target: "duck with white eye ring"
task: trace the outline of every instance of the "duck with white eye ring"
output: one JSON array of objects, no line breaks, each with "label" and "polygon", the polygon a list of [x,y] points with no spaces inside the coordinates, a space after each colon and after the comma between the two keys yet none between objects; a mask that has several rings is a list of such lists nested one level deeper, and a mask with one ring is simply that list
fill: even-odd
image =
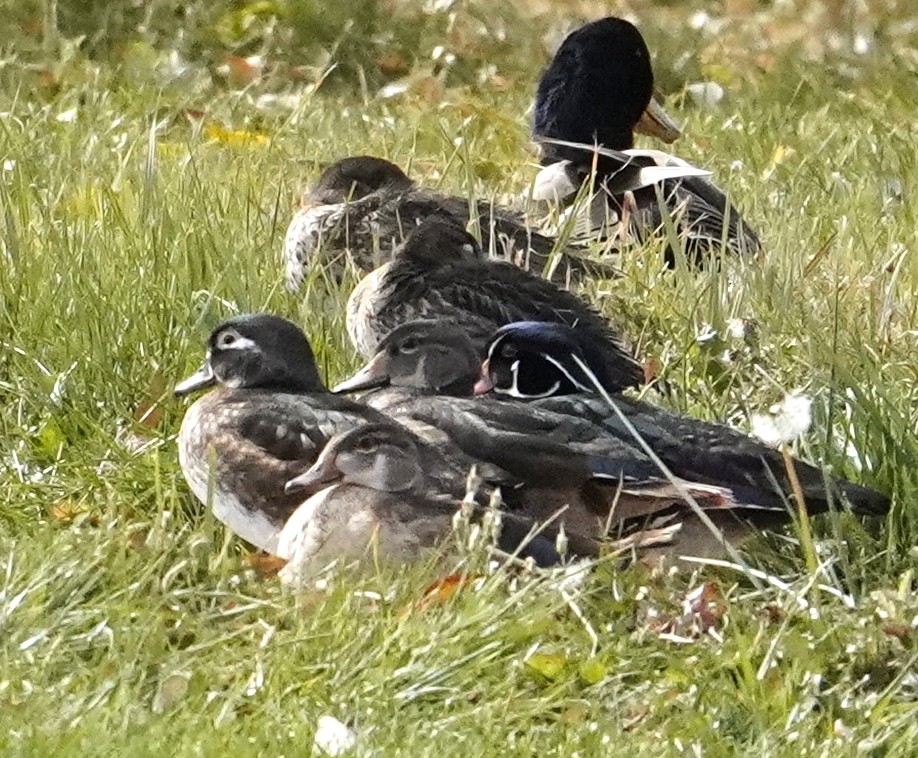
[{"label": "duck with white eye ring", "polygon": [[262,550],[275,553],[278,532],[302,499],[284,493],[284,484],[313,463],[330,436],[360,424],[387,422],[387,418],[373,409],[329,392],[320,378],[309,342],[298,325],[266,313],[233,317],[214,328],[207,342],[204,364],[191,376],[175,387],[175,394],[181,396],[205,389],[212,389],[187,408],[178,437],[178,454],[183,474],[195,497],[235,533]]}]

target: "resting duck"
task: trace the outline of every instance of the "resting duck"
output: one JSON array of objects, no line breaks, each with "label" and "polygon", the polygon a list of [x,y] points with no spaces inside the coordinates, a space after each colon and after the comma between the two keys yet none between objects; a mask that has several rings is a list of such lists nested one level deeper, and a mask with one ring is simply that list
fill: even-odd
[{"label": "resting duck", "polygon": [[[511,324],[498,332],[490,343],[482,375],[475,390],[479,394],[491,391],[499,396],[531,400],[527,405],[535,412],[548,411],[573,415],[601,426],[613,435],[630,438],[630,434],[600,394],[589,372],[603,384],[604,367],[576,332],[562,325],[546,323]],[[791,492],[781,454],[749,436],[726,426],[683,416],[616,394],[613,400],[663,462],[677,476],[729,488],[741,502],[758,508],[781,509],[785,507],[784,493]],[[857,513],[885,515],[890,505],[889,497],[874,490],[840,478],[827,482],[823,471],[797,459],[795,467],[810,512],[826,511],[837,494],[843,494]],[[775,492],[774,480],[781,486],[781,492]],[[611,385],[605,386],[606,392],[613,392]]]},{"label": "resting duck", "polygon": [[175,395],[184,395],[217,385],[215,389],[193,403],[184,416],[178,439],[179,460],[187,483],[198,500],[212,509],[217,518],[245,540],[268,552],[275,552],[279,530],[303,499],[283,492],[286,482],[309,467],[332,435],[366,422],[386,423],[386,417],[366,406],[329,392],[320,379],[308,340],[298,326],[278,317],[257,314],[234,317],[216,327],[208,339],[205,362],[196,373],[175,387]]},{"label": "resting duck", "polygon": [[607,359],[609,379],[619,388],[640,385],[643,380],[642,367],[623,347],[606,320],[579,297],[506,262],[481,260],[477,243],[465,230],[441,219],[431,217],[414,229],[391,261],[364,278],[355,289],[347,304],[347,330],[356,349],[367,359],[375,354],[381,340],[400,324],[416,319],[438,319],[460,324],[483,353],[487,341],[497,328],[512,322],[529,319],[553,321],[573,326],[595,345],[595,349]]},{"label": "resting duck", "polygon": [[[591,202],[586,226],[595,228],[628,220],[629,231],[641,240],[654,236],[671,215],[689,258],[699,258],[704,252],[726,249],[736,253],[756,253],[762,248],[757,235],[744,221],[719,188],[705,178],[706,172],[687,171],[680,176],[680,169],[693,169],[683,161],[658,151],[633,150],[634,133],[653,98],[653,77],[649,51],[639,31],[624,19],[609,17],[581,26],[566,38],[538,83],[532,133],[543,144],[542,163],[546,167],[534,186],[533,199],[570,203],[591,179],[600,190]],[[633,185],[631,195],[623,194],[620,171],[637,167],[645,169],[648,183]],[[668,249],[666,258],[671,265],[675,255]],[[659,204],[658,191],[662,192],[664,207]],[[606,150],[593,151],[594,144]]]},{"label": "resting duck", "polygon": [[[376,401],[372,392],[365,401],[399,419],[404,417],[436,427],[469,454],[548,488],[553,477],[593,487],[572,520],[578,533],[599,537],[587,514],[597,515],[608,501],[596,496],[598,482],[621,478],[624,495],[614,510],[618,524],[633,528],[635,519],[665,516],[682,527],[674,549],[680,554],[721,555],[725,549],[687,506],[679,492],[687,490],[713,519],[731,543],[739,543],[755,529],[779,528],[788,521],[785,493],[790,492],[781,454],[749,437],[722,425],[681,416],[617,394],[614,401],[675,477],[675,482],[666,477],[601,397],[588,391],[595,386],[574,357],[591,367],[595,376],[603,377],[603,368],[582,345],[575,331],[557,324],[517,324],[502,328],[489,347],[485,373],[475,386],[480,403],[461,397],[418,396],[426,375],[433,379],[429,385],[464,392],[472,381],[467,369],[477,352],[457,326],[418,323],[404,325],[386,341],[368,365],[340,389],[389,386]],[[889,498],[873,490],[838,478],[827,483],[822,471],[798,460],[795,466],[811,513],[826,510],[832,497],[843,494],[857,513],[882,514],[888,510]],[[500,395],[532,400],[525,402],[494,402]],[[644,554],[653,559],[673,551],[660,548]],[[550,511],[529,509],[533,518],[547,518]]]},{"label": "resting duck", "polygon": [[[473,213],[468,199],[439,193],[417,185],[394,163],[372,156],[358,156],[340,159],[325,170],[314,185],[306,191],[299,209],[287,228],[284,250],[288,288],[298,290],[319,254],[325,255],[321,262],[340,272],[348,259],[360,272],[365,273],[391,259],[392,251],[418,223],[429,217],[442,218],[464,227],[474,220],[487,253],[540,273],[548,266],[556,241],[531,229],[517,212],[489,202],[481,202]],[[613,276],[617,273],[608,265],[586,261],[565,252],[552,272],[557,281],[565,281],[571,276]]]},{"label": "resting duck", "polygon": [[[467,471],[438,449],[401,426],[367,424],[335,436],[325,447],[315,465],[286,484],[287,491],[309,496],[284,525],[278,543],[278,554],[290,561],[280,574],[286,582],[300,583],[336,559],[351,560],[371,555],[382,562],[397,565],[416,561],[449,537],[455,515],[464,496]],[[531,557],[540,565],[551,565],[561,561],[552,538],[541,535],[526,539],[537,532],[533,521],[518,514],[504,513],[498,545],[503,551]],[[573,542],[578,555],[595,554],[599,544],[575,535]],[[483,509],[470,501],[473,510],[480,514]]]}]

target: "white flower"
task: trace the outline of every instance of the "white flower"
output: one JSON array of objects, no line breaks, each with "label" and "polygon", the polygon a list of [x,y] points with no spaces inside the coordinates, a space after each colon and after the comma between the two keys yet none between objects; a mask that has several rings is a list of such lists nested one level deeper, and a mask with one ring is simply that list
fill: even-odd
[{"label": "white flower", "polygon": [[769,415],[761,414],[753,414],[751,421],[752,434],[767,444],[776,446],[784,442],[789,442],[806,433],[812,422],[811,406],[812,402],[811,398],[798,391],[794,391],[785,396],[782,402],[771,407]]},{"label": "white flower", "polygon": [[719,84],[715,82],[697,82],[686,85],[685,89],[687,93],[696,106],[710,108],[716,106],[723,100],[725,92],[723,87]]},{"label": "white flower", "polygon": [[747,331],[747,324],[746,320],[739,318],[730,318],[727,322],[727,332],[730,338],[736,340],[741,340],[745,339]]},{"label": "white flower", "polygon": [[356,734],[335,717],[328,715],[321,715],[318,720],[318,724],[314,739],[314,746],[324,753],[331,756],[340,756],[355,746],[357,741]]}]

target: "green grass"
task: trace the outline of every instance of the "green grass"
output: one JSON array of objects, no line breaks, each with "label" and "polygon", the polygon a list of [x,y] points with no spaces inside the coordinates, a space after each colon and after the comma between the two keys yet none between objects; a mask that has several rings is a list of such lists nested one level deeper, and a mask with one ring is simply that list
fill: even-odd
[{"label": "green grass", "polygon": [[[688,26],[689,10],[639,5],[663,90],[686,128],[677,152],[713,170],[762,235],[768,252],[757,265],[663,272],[653,251],[626,250],[624,279],[593,288],[603,307],[674,389],[663,401],[677,409],[739,426],[798,386],[814,397],[815,423],[797,451],[845,475],[894,493],[894,510],[884,524],[863,526],[845,515],[816,522],[821,573],[811,577],[793,533],[752,549],[751,563],[785,582],[758,587],[730,568],[705,572],[718,597],[710,633],[677,627],[685,645],[659,637],[700,578],[598,568],[579,589],[567,591],[552,577],[515,577],[504,570],[437,606],[409,611],[437,572],[425,565],[404,573],[347,572],[326,592],[294,597],[249,568],[242,546],[196,504],[181,478],[173,439],[184,408],[168,389],[199,362],[208,328],[232,312],[269,309],[305,323],[329,380],[337,380],[358,363],[344,338],[340,293],[295,297],[284,290],[278,250],[300,186],[325,162],[353,152],[390,156],[427,184],[472,197],[513,198],[534,174],[525,149],[529,101],[559,12],[548,6],[522,10],[477,2],[390,14],[374,2],[350,21],[316,4],[187,4],[182,73],[168,64],[179,4],[151,2],[147,20],[107,3],[66,2],[58,7],[59,38],[17,26],[0,44],[0,396],[0,478],[0,750],[5,754],[307,754],[322,713],[352,724],[364,752],[379,754],[583,754],[912,755],[918,735],[915,568],[918,539],[918,257],[917,61],[906,7],[838,18],[762,8],[755,24],[731,20],[720,37]],[[214,73],[224,53],[266,55],[275,73],[242,89]],[[723,82],[728,96],[717,110],[696,109],[682,94],[682,84],[708,77]],[[384,100],[374,95],[402,67],[409,72],[406,93]],[[876,32],[867,55],[850,53],[850,36],[859,29]],[[726,327],[736,317],[755,323],[745,339],[731,338]],[[42,7],[26,4],[12,12],[16,23],[41,19]],[[269,139],[214,139],[213,125]],[[292,109],[259,97],[297,95]],[[437,43],[457,58],[431,60]],[[206,109],[203,129],[185,115]],[[305,65],[305,81],[292,80],[292,66]],[[707,325],[718,331],[714,340],[696,339]],[[392,50],[400,63],[378,64]]]}]

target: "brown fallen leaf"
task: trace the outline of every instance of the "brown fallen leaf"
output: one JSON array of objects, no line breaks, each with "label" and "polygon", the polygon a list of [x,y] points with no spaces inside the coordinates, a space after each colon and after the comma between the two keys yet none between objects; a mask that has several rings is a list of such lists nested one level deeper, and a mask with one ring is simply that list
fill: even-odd
[{"label": "brown fallen leaf", "polygon": [[244,560],[255,572],[261,579],[267,579],[275,577],[278,573],[286,564],[288,560],[266,553],[249,553],[244,556]]},{"label": "brown fallen leaf", "polygon": [[899,621],[887,621],[881,626],[882,631],[889,636],[895,637],[904,643],[907,643],[911,637],[911,628],[906,624]]},{"label": "brown fallen leaf", "polygon": [[430,584],[425,590],[417,605],[420,610],[433,605],[442,605],[457,593],[460,589],[478,578],[474,576],[469,576],[461,572],[449,575]]}]

